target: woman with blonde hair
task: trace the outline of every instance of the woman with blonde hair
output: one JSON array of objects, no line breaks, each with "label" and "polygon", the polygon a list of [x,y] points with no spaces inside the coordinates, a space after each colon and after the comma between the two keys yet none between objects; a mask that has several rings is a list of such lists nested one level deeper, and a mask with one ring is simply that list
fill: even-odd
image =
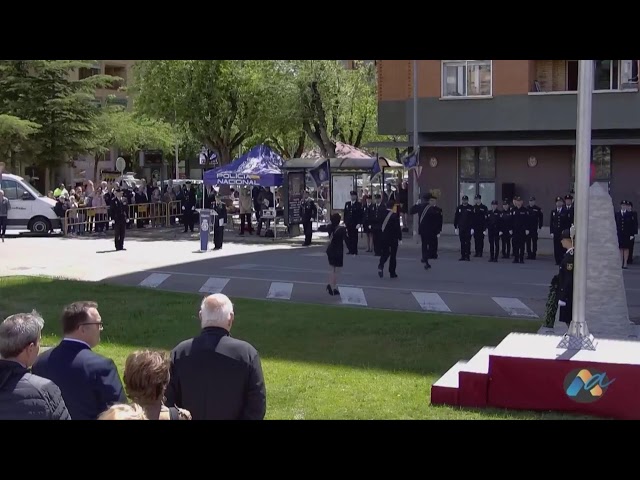
[{"label": "woman with blonde hair", "polygon": [[98,417],[98,420],[147,420],[147,418],[142,407],[136,404],[117,404],[112,406]]},{"label": "woman with blonde hair", "polygon": [[175,407],[168,408],[163,404],[165,391],[169,383],[170,375],[170,363],[166,353],[157,351],[146,350],[134,352],[128,356],[125,365],[123,378],[126,391],[130,399],[141,406],[149,420],[191,420],[191,416],[188,411]]}]

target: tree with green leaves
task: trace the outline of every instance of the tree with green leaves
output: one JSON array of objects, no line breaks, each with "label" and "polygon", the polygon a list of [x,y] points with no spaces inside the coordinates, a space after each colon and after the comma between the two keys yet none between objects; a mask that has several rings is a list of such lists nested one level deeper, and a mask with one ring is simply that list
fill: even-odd
[{"label": "tree with green leaves", "polygon": [[263,77],[265,71],[260,62],[252,61],[212,60],[205,61],[197,60],[164,61],[148,60],[137,63],[135,67],[135,81],[136,107],[143,113],[170,123],[177,129],[184,128],[203,145],[217,152],[222,165],[229,163],[240,145],[254,135],[266,112],[265,99],[269,91]]},{"label": "tree with green leaves", "polygon": [[13,161],[14,157],[14,153],[18,152],[24,149],[29,139],[34,133],[38,131],[39,125],[33,122],[10,115],[0,114],[0,161],[2,160],[9,165],[10,170],[14,169]]},{"label": "tree with green leaves", "polygon": [[93,125],[92,144],[89,149],[95,155],[94,170],[94,178],[98,179],[98,168],[99,162],[112,147],[118,148],[122,153],[134,156],[142,150],[160,150],[167,152],[171,150],[176,140],[176,132],[168,123],[129,111],[117,106],[110,106],[104,108]]},{"label": "tree with green leaves", "polygon": [[0,60],[0,114],[4,114],[28,123],[18,123],[14,120],[4,120],[5,125],[12,124],[13,138],[21,139],[22,144],[27,143],[35,163],[46,168],[56,167],[77,155],[89,152],[94,142],[94,122],[100,114],[99,109],[95,102],[95,89],[106,87],[118,78],[106,75],[98,75],[76,81],[72,80],[72,73],[79,68],[90,68],[94,62],[78,60]]}]

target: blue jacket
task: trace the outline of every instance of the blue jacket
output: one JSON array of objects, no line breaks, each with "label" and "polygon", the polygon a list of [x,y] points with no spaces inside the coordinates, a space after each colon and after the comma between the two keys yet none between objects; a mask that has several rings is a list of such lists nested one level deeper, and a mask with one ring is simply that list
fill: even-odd
[{"label": "blue jacket", "polygon": [[73,420],[94,420],[113,404],[128,402],[116,367],[112,360],[94,353],[86,344],[68,340],[63,340],[58,346],[41,354],[32,368],[32,373],[50,380],[59,387],[66,405]]}]

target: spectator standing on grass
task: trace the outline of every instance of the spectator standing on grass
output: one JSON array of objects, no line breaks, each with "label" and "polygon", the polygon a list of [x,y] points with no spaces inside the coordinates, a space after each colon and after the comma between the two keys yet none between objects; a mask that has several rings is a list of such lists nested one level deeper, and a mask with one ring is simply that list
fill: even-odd
[{"label": "spectator standing on grass", "polygon": [[104,326],[96,302],[75,302],[65,307],[61,318],[64,337],[58,346],[40,355],[33,367],[33,373],[49,379],[59,386],[72,418],[76,420],[94,420],[111,405],[118,403],[125,403],[127,399],[116,366],[112,360],[96,354],[92,350],[100,341],[100,334]]},{"label": "spectator standing on grass", "polygon": [[8,220],[8,214],[11,207],[10,201],[4,196],[4,191],[0,189],[0,236],[2,240],[2,243],[4,243],[4,237],[5,237]]},{"label": "spectator standing on grass", "polygon": [[168,356],[162,352],[145,350],[132,353],[127,358],[123,377],[126,391],[131,400],[141,406],[148,420],[192,420],[189,411],[175,407],[166,407],[163,403],[164,395],[170,379],[170,364]]},{"label": "spectator standing on grass", "polygon": [[40,315],[35,311],[31,313],[19,313],[6,318],[0,325],[0,420],[67,420],[71,419],[60,390],[56,384],[49,380],[30,373],[29,369],[35,361],[39,353],[41,334],[45,322]]},{"label": "spectator standing on grass", "polygon": [[229,336],[234,320],[233,304],[227,296],[222,294],[215,294],[207,297],[202,302],[199,314],[202,330],[199,336],[180,343],[171,353],[171,375],[166,394],[166,405],[184,408],[190,412],[194,420],[262,420],[266,412],[266,391],[259,354],[250,343]]}]

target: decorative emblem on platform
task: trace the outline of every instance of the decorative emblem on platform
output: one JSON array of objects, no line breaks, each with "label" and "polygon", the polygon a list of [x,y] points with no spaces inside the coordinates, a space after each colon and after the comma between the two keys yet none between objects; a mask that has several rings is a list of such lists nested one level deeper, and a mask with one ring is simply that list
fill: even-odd
[{"label": "decorative emblem on platform", "polygon": [[592,403],[600,399],[606,392],[608,388],[615,380],[609,378],[605,372],[598,372],[594,370],[579,369],[571,372],[565,377],[564,386],[565,391],[568,397],[579,403]]},{"label": "decorative emblem on platform", "polygon": [[209,229],[209,224],[208,220],[204,219],[203,220],[201,223],[201,230],[206,231],[210,230]]}]

